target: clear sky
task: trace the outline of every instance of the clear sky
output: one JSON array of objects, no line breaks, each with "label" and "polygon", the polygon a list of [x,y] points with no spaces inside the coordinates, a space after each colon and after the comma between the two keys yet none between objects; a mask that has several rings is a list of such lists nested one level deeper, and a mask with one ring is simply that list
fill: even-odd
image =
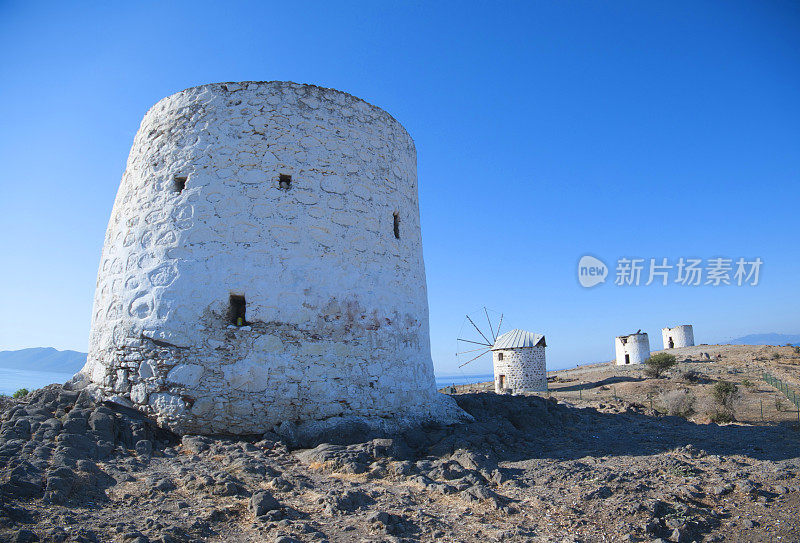
[{"label": "clear sky", "polygon": [[[800,333],[800,187],[800,2],[739,2],[317,2],[0,2],[0,350],[44,345],[85,351],[98,263],[107,221],[132,140],[144,113],[160,98],[194,85],[217,81],[286,80],[338,88],[386,109],[407,128],[416,141],[434,362],[439,373],[453,373],[457,336],[465,315],[485,306],[505,314],[503,328],[518,327],[547,335],[549,368],[612,358],[614,336],[643,329],[660,349],[660,327],[692,322],[697,342],[712,342],[756,332]],[[619,257],[666,258],[674,265],[680,257],[763,259],[758,286],[685,286],[678,284],[622,287],[613,284]],[[577,262],[585,253],[601,258],[611,269],[607,282],[587,290],[578,283]],[[469,373],[491,372],[488,359],[465,367]]]}]

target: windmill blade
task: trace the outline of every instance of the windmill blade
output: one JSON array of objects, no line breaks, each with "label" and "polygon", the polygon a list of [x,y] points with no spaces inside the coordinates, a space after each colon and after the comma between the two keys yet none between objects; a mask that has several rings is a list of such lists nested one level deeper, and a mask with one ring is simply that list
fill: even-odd
[{"label": "windmill blade", "polygon": [[484,305],[484,311],[489,325],[493,340],[493,343],[496,342],[496,337],[494,331],[492,327],[491,320],[489,319],[488,312],[487,308]]},{"label": "windmill blade", "polygon": [[485,352],[482,353],[466,362],[458,366],[460,368],[479,358],[490,351],[490,349],[486,349]]},{"label": "windmill blade", "polygon": [[475,341],[459,338],[457,338],[458,341],[462,341],[479,345],[483,345],[487,347],[492,347],[492,344],[488,343],[483,343]]},{"label": "windmill blade", "polygon": [[468,350],[466,351],[457,352],[456,355],[456,356],[473,352],[481,351],[482,350],[486,350],[486,347],[480,347],[480,348]]},{"label": "windmill blade", "polygon": [[489,345],[491,345],[492,344],[479,328],[478,328],[469,316],[467,315],[466,317],[472,325]]},{"label": "windmill blade", "polygon": [[503,314],[501,314],[499,322],[497,329],[497,334],[498,338],[500,334],[500,328],[502,324],[503,318]]}]

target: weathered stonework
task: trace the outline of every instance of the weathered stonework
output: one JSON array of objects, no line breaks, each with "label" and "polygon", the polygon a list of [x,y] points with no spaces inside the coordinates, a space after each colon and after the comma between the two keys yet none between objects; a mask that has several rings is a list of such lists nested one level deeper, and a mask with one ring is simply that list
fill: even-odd
[{"label": "weathered stonework", "polygon": [[671,328],[663,328],[662,331],[663,349],[667,349],[693,346],[695,345],[692,325],[682,325]]},{"label": "weathered stonework", "polygon": [[637,364],[641,364],[650,357],[650,347],[648,334],[644,333],[637,333],[625,336],[615,337],[616,365]]},{"label": "weathered stonework", "polygon": [[495,393],[513,393],[547,391],[548,390],[545,355],[546,341],[543,335],[518,329],[514,329],[497,337],[491,349],[492,353],[495,385]]},{"label": "weathered stonework", "polygon": [[[452,400],[436,391],[430,354],[427,298],[417,199],[416,150],[406,130],[386,112],[346,93],[314,86],[279,81],[199,85],[159,101],[145,116],[134,142],[109,222],[97,282],[88,360],[80,375],[101,396],[153,414],[163,424],[179,432],[256,433],[308,421],[336,421],[358,416],[387,429],[431,419],[450,423],[463,415]],[[239,302],[245,302],[243,321],[236,326]]]},{"label": "weathered stonework", "polygon": [[541,347],[534,347],[493,351],[493,360],[495,383],[495,392],[502,393],[509,391],[510,393],[548,391],[545,355],[545,347]]}]

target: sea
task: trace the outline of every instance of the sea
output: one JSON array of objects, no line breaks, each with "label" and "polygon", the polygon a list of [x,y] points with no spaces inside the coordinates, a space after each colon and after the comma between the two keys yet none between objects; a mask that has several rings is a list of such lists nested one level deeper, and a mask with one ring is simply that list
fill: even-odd
[{"label": "sea", "polygon": [[11,395],[18,390],[24,388],[32,390],[54,383],[64,383],[74,375],[70,373],[22,370],[18,369],[0,368],[0,394]]},{"label": "sea", "polygon": [[462,374],[440,375],[438,373],[435,377],[437,389],[453,385],[460,385],[487,382],[493,381],[494,378],[493,374],[474,374],[470,375]]},{"label": "sea", "polygon": [[[32,390],[53,383],[63,383],[70,379],[74,374],[68,373],[24,370],[4,368],[0,368],[0,394],[10,395],[22,388]],[[485,382],[493,380],[493,374],[475,374],[469,375],[463,374],[437,375],[435,379],[437,389],[452,385],[459,385]]]}]

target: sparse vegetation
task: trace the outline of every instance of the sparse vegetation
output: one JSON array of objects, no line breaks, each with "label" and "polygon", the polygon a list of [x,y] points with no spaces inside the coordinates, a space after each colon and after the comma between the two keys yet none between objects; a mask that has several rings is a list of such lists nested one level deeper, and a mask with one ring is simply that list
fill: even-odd
[{"label": "sparse vegetation", "polygon": [[800,354],[800,346],[794,346],[793,350],[794,352],[794,354]]},{"label": "sparse vegetation", "polygon": [[682,390],[674,390],[665,392],[660,395],[660,400],[669,415],[678,416],[684,418],[689,418],[694,412],[695,397],[686,389]]},{"label": "sparse vegetation", "polygon": [[650,377],[658,378],[665,372],[676,366],[676,359],[674,355],[666,353],[659,353],[652,356],[645,361],[645,374]]},{"label": "sparse vegetation", "polygon": [[696,370],[689,369],[680,373],[680,379],[688,383],[695,384],[699,384],[704,383],[708,381],[707,377],[702,373]]},{"label": "sparse vegetation", "polygon": [[711,422],[719,424],[720,423],[727,423],[735,421],[733,414],[727,410],[716,410],[710,414],[710,418]]},{"label": "sparse vegetation", "polygon": [[734,412],[734,406],[740,395],[738,387],[735,383],[725,380],[721,380],[714,384],[711,394],[716,406],[709,414],[711,421],[715,423],[723,423],[735,421]]},{"label": "sparse vegetation", "polygon": [[18,389],[13,395],[13,398],[18,399],[23,397],[29,394],[29,390],[25,388],[20,388],[22,389]]},{"label": "sparse vegetation", "polygon": [[778,360],[781,358],[781,354],[776,352],[775,354],[774,352],[771,358],[773,359],[771,360]]},{"label": "sparse vegetation", "polygon": [[738,388],[736,384],[725,380],[719,380],[714,386],[712,393],[713,398],[717,404],[723,407],[731,408],[738,394]]},{"label": "sparse vegetation", "polygon": [[742,380],[741,385],[751,391],[756,389],[756,385],[751,381],[749,379],[746,379]]}]

